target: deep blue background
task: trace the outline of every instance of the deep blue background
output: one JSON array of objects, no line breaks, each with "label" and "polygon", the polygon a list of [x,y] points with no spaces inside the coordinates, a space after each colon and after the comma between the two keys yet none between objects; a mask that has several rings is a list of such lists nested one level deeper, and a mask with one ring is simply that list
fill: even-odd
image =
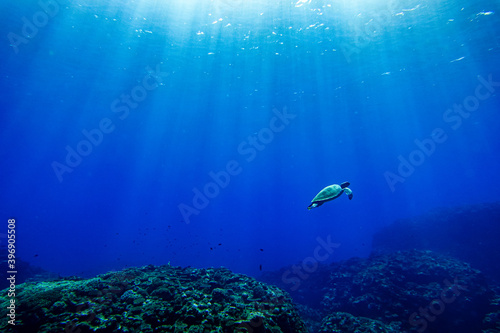
[{"label": "deep blue background", "polygon": [[[30,21],[42,10],[38,1],[22,1],[1,5],[1,21],[0,208],[4,234],[9,216],[17,220],[17,255],[31,263],[65,275],[91,275],[132,265],[165,264],[200,267],[223,266],[249,275],[291,264],[312,256],[319,236],[341,244],[327,260],[369,255],[372,233],[398,218],[414,216],[436,207],[500,200],[500,144],[499,87],[455,130],[443,118],[446,110],[474,95],[479,75],[500,83],[500,13],[498,1],[455,1],[442,4],[436,1],[306,1],[302,2],[190,1],[114,1],[100,5],[92,1],[58,1],[57,12],[15,51],[8,38],[13,34],[22,35],[23,17]],[[222,171],[230,160],[238,161],[241,172],[186,224],[179,210],[180,203],[192,206],[194,192],[212,181],[208,173]],[[103,118],[109,118],[115,127],[60,183],[51,163],[65,163],[67,145],[75,149],[84,136],[81,131],[96,129]],[[428,140],[435,128],[442,128],[448,138],[392,191],[385,178],[385,172],[397,173],[400,155],[407,159],[416,148],[415,140]],[[147,67],[164,72],[162,82],[124,119],[112,111],[111,103],[123,94],[129,94],[148,73]],[[296,117],[248,162],[237,147],[269,126],[275,113],[285,108]],[[355,199],[343,197],[308,212],[310,200],[325,186],[350,180]]]}]

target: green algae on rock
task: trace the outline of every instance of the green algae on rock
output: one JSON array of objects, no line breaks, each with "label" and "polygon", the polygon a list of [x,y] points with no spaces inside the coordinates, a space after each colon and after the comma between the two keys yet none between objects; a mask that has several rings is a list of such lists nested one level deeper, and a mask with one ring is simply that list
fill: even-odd
[{"label": "green algae on rock", "polygon": [[[198,332],[252,332],[256,333],[307,332],[288,294],[275,286],[270,286],[242,274],[235,274],[224,268],[199,269],[149,265],[141,268],[132,268],[117,272],[107,273],[91,279],[77,279],[35,283],[25,283],[17,286],[16,303],[17,307],[16,328],[18,332]],[[1,317],[6,317],[7,298],[0,295]],[[8,327],[0,326],[0,330],[3,331]]]}]

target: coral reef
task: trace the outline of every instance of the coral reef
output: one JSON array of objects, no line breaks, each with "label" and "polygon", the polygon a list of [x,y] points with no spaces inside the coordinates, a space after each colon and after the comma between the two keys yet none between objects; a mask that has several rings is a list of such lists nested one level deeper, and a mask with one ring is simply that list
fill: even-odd
[{"label": "coral reef", "polygon": [[396,322],[390,325],[386,325],[379,321],[363,317],[356,317],[348,313],[338,312],[323,318],[322,325],[318,333],[330,333],[334,332],[351,333],[378,333],[401,332],[399,325]]},{"label": "coral reef", "polygon": [[[404,331],[449,332],[479,332],[483,329],[494,329],[498,326],[499,308],[495,306],[495,293],[488,285],[484,276],[467,264],[453,258],[428,251],[413,250],[380,255],[374,255],[367,259],[356,258],[322,267],[301,282],[301,287],[291,294],[298,297],[297,303],[308,299],[303,297],[311,292],[315,294],[313,303],[304,303],[298,307],[303,318],[309,327],[318,327],[320,322],[321,328],[313,332],[400,332]],[[283,288],[288,287],[283,278],[283,271],[273,273],[269,272],[264,275],[265,281]],[[320,305],[315,301],[320,290],[322,294],[322,301]],[[320,286],[315,281],[328,281]],[[316,316],[322,314],[322,320]]]},{"label": "coral reef", "polygon": [[449,255],[469,263],[493,280],[500,284],[500,266],[491,264],[500,262],[500,251],[498,251],[498,239],[500,239],[500,225],[495,222],[500,221],[500,203],[496,202],[436,209],[424,215],[408,219],[398,220],[375,234],[373,241],[373,253],[390,253],[395,251],[416,249],[423,250],[429,250]]},{"label": "coral reef", "polygon": [[500,332],[500,287],[496,286],[492,289],[495,291],[495,297],[493,297],[490,304],[491,306],[490,313],[486,314],[483,320],[483,329],[482,333],[496,333]]},{"label": "coral reef", "polygon": [[[133,268],[105,274],[91,279],[64,279],[56,281],[35,283],[25,283],[17,286],[16,295],[16,332],[200,332],[253,332],[258,333],[303,332],[307,331],[294,306],[289,295],[278,288],[264,284],[244,275],[234,274],[225,268],[211,269],[182,268],[169,266],[148,266],[140,268]],[[6,319],[7,299],[3,294],[0,298],[0,315]],[[0,330],[5,331],[7,323],[3,321]]]},{"label": "coral reef", "polygon": [[[37,266],[35,266],[17,257],[16,264],[18,273],[16,275],[16,283],[28,282],[45,281],[49,281],[56,280],[61,278],[58,274],[51,272],[45,270]],[[9,252],[5,246],[0,246],[0,267],[7,267],[7,256]],[[0,279],[0,290],[7,288],[9,286],[9,282],[5,279]]]},{"label": "coral reef", "polygon": [[[487,282],[500,282],[500,253],[497,249],[500,230],[492,221],[500,221],[500,203],[437,210],[422,217],[399,221],[377,234],[374,240],[374,252],[370,258],[353,258],[342,262],[316,266],[313,272],[300,271],[300,265],[293,265],[274,272],[265,272],[259,282],[247,276],[235,274],[224,268],[195,269],[166,266],[148,266],[104,274],[90,279],[71,277],[48,282],[35,282],[36,279],[53,279],[58,277],[40,269],[26,266],[26,283],[16,285],[16,327],[8,327],[7,321],[0,322],[0,332],[11,328],[16,332],[199,332],[250,333],[307,332],[306,323],[310,333],[343,332],[446,332],[463,333],[478,332],[489,333],[500,332],[500,287],[492,287]],[[0,316],[7,318],[9,301],[5,292],[0,295]],[[475,268],[486,271],[485,276]],[[290,294],[297,304],[293,304]]]},{"label": "coral reef", "polygon": [[[302,303],[295,307],[288,293],[283,290],[222,268],[195,269],[166,266],[148,266],[104,274],[91,279],[67,278],[49,282],[25,283],[18,285],[16,291],[16,332],[230,332],[276,333],[281,332],[307,332],[305,321],[311,332],[476,332],[491,333],[500,331],[500,292],[489,287],[481,273],[459,260],[429,251],[412,250],[374,256],[365,259],[357,258],[321,267],[309,275],[293,293]],[[291,289],[283,277],[285,270],[265,274],[266,281]],[[0,315],[5,318],[7,314],[8,299],[5,292],[0,298]],[[0,331],[6,331],[8,325],[6,321],[0,323]]]},{"label": "coral reef", "polygon": [[355,316],[372,318],[387,324],[398,323],[405,330],[416,329],[431,332],[475,332],[480,331],[483,319],[490,309],[490,302],[494,294],[479,271],[473,269],[466,263],[428,251],[415,251],[398,252],[386,255],[374,256],[368,259],[351,259],[341,263],[331,274],[330,287],[324,297],[323,304],[328,313],[347,312]]}]

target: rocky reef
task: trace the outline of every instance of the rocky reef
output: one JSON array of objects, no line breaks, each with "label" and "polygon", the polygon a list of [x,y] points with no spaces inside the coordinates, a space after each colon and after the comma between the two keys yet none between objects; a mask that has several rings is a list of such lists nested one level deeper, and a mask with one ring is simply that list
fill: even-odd
[{"label": "rocky reef", "polygon": [[386,325],[379,321],[363,317],[356,317],[348,313],[342,312],[336,312],[324,318],[321,324],[321,327],[318,333],[346,332],[365,333],[378,333],[401,332],[400,327],[397,323],[393,323],[390,325]]},{"label": "rocky reef", "polygon": [[479,269],[491,279],[500,284],[500,266],[493,264],[500,262],[500,251],[498,251],[498,241],[500,237],[500,202],[478,204],[436,209],[426,214],[412,218],[398,220],[375,234],[372,244],[374,253],[390,253],[395,251],[416,249],[423,250],[429,250],[449,255],[469,263],[475,268]]},{"label": "rocky reef", "polygon": [[[17,257],[16,264],[18,273],[16,275],[16,283],[41,281],[49,281],[56,280],[61,278],[58,274],[45,270],[37,266],[32,265],[29,263]],[[7,259],[8,251],[6,246],[0,246],[0,267],[7,267]],[[9,282],[5,279],[0,279],[0,290],[4,289],[9,287]]]},{"label": "rocky reef", "polygon": [[[429,251],[411,250],[371,256],[370,258],[355,258],[320,268],[301,283],[301,287],[291,293],[299,300],[307,302],[299,306],[301,314],[313,332],[469,332],[497,332],[500,327],[499,316],[499,296],[488,284],[484,276],[469,265],[456,259]],[[289,288],[284,281],[282,271],[263,275],[264,282],[275,284],[283,288]],[[319,289],[322,294],[322,302],[316,302]],[[305,298],[310,292],[314,294],[314,299]],[[318,286],[317,281],[326,281],[325,284]],[[318,313],[322,318],[319,322]]]},{"label": "rocky reef", "polygon": [[[293,265],[274,272],[265,272],[258,280],[220,268],[199,269],[164,266],[148,266],[104,274],[91,279],[71,278],[62,279],[41,270],[27,268],[26,282],[16,285],[15,319],[16,327],[10,326],[6,320],[0,322],[0,332],[69,332],[73,333],[114,332],[279,333],[325,333],[335,332],[358,333],[365,332],[500,333],[500,273],[498,243],[500,227],[493,222],[500,221],[500,203],[495,203],[436,210],[421,217],[398,221],[377,234],[374,240],[374,250],[370,258],[354,258],[341,262],[318,266],[312,271],[300,271],[300,265]],[[4,291],[0,297],[0,316],[6,318],[12,312],[10,300]],[[27,278],[58,279],[54,281],[36,282]]]},{"label": "rocky reef", "polygon": [[332,271],[329,290],[324,296],[323,303],[327,313],[347,312],[357,317],[366,317],[390,325],[400,326],[404,330],[414,329],[431,332],[477,332],[481,329],[483,319],[490,310],[490,302],[494,295],[482,274],[463,262],[427,251],[407,251],[372,257],[368,259],[352,259],[338,265],[338,269]]},{"label": "rocky reef", "polygon": [[[258,333],[307,332],[288,294],[276,287],[267,285],[244,275],[235,274],[224,268],[199,269],[174,267],[167,265],[127,269],[122,271],[109,273],[90,279],[67,278],[56,281],[19,284],[16,290],[16,326],[12,328],[17,332],[169,332],[253,332]],[[9,304],[5,292],[0,297],[0,316],[6,318]],[[7,323],[5,319],[0,326],[0,331],[7,332]]]},{"label": "rocky reef", "polygon": [[[235,274],[224,268],[195,269],[166,266],[148,266],[104,274],[91,279],[67,278],[45,282],[29,282],[16,285],[16,327],[8,327],[7,321],[1,321],[0,331],[14,328],[13,332],[196,332],[200,333],[217,332],[277,333],[281,332],[314,333],[339,332],[355,333],[364,332],[443,332],[466,333],[475,332],[492,333],[500,331],[500,294],[495,287],[490,287],[482,274],[462,261],[429,251],[412,250],[374,255],[369,258],[354,258],[338,263],[322,266],[302,281],[299,288],[293,290],[283,277],[283,271],[265,273],[266,284],[244,275]],[[10,310],[6,292],[0,296],[0,316],[6,318]],[[294,305],[289,294],[283,289],[291,290],[298,304]]]}]

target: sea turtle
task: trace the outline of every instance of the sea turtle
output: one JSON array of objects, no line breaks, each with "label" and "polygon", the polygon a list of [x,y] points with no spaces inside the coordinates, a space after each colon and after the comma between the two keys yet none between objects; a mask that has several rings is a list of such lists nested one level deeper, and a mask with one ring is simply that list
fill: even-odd
[{"label": "sea turtle", "polygon": [[338,198],[344,192],[349,198],[351,200],[353,196],[352,191],[347,187],[351,184],[348,182],[344,182],[340,185],[334,184],[326,187],[319,192],[314,198],[311,203],[308,207],[309,210],[313,208],[321,206],[325,202]]}]

